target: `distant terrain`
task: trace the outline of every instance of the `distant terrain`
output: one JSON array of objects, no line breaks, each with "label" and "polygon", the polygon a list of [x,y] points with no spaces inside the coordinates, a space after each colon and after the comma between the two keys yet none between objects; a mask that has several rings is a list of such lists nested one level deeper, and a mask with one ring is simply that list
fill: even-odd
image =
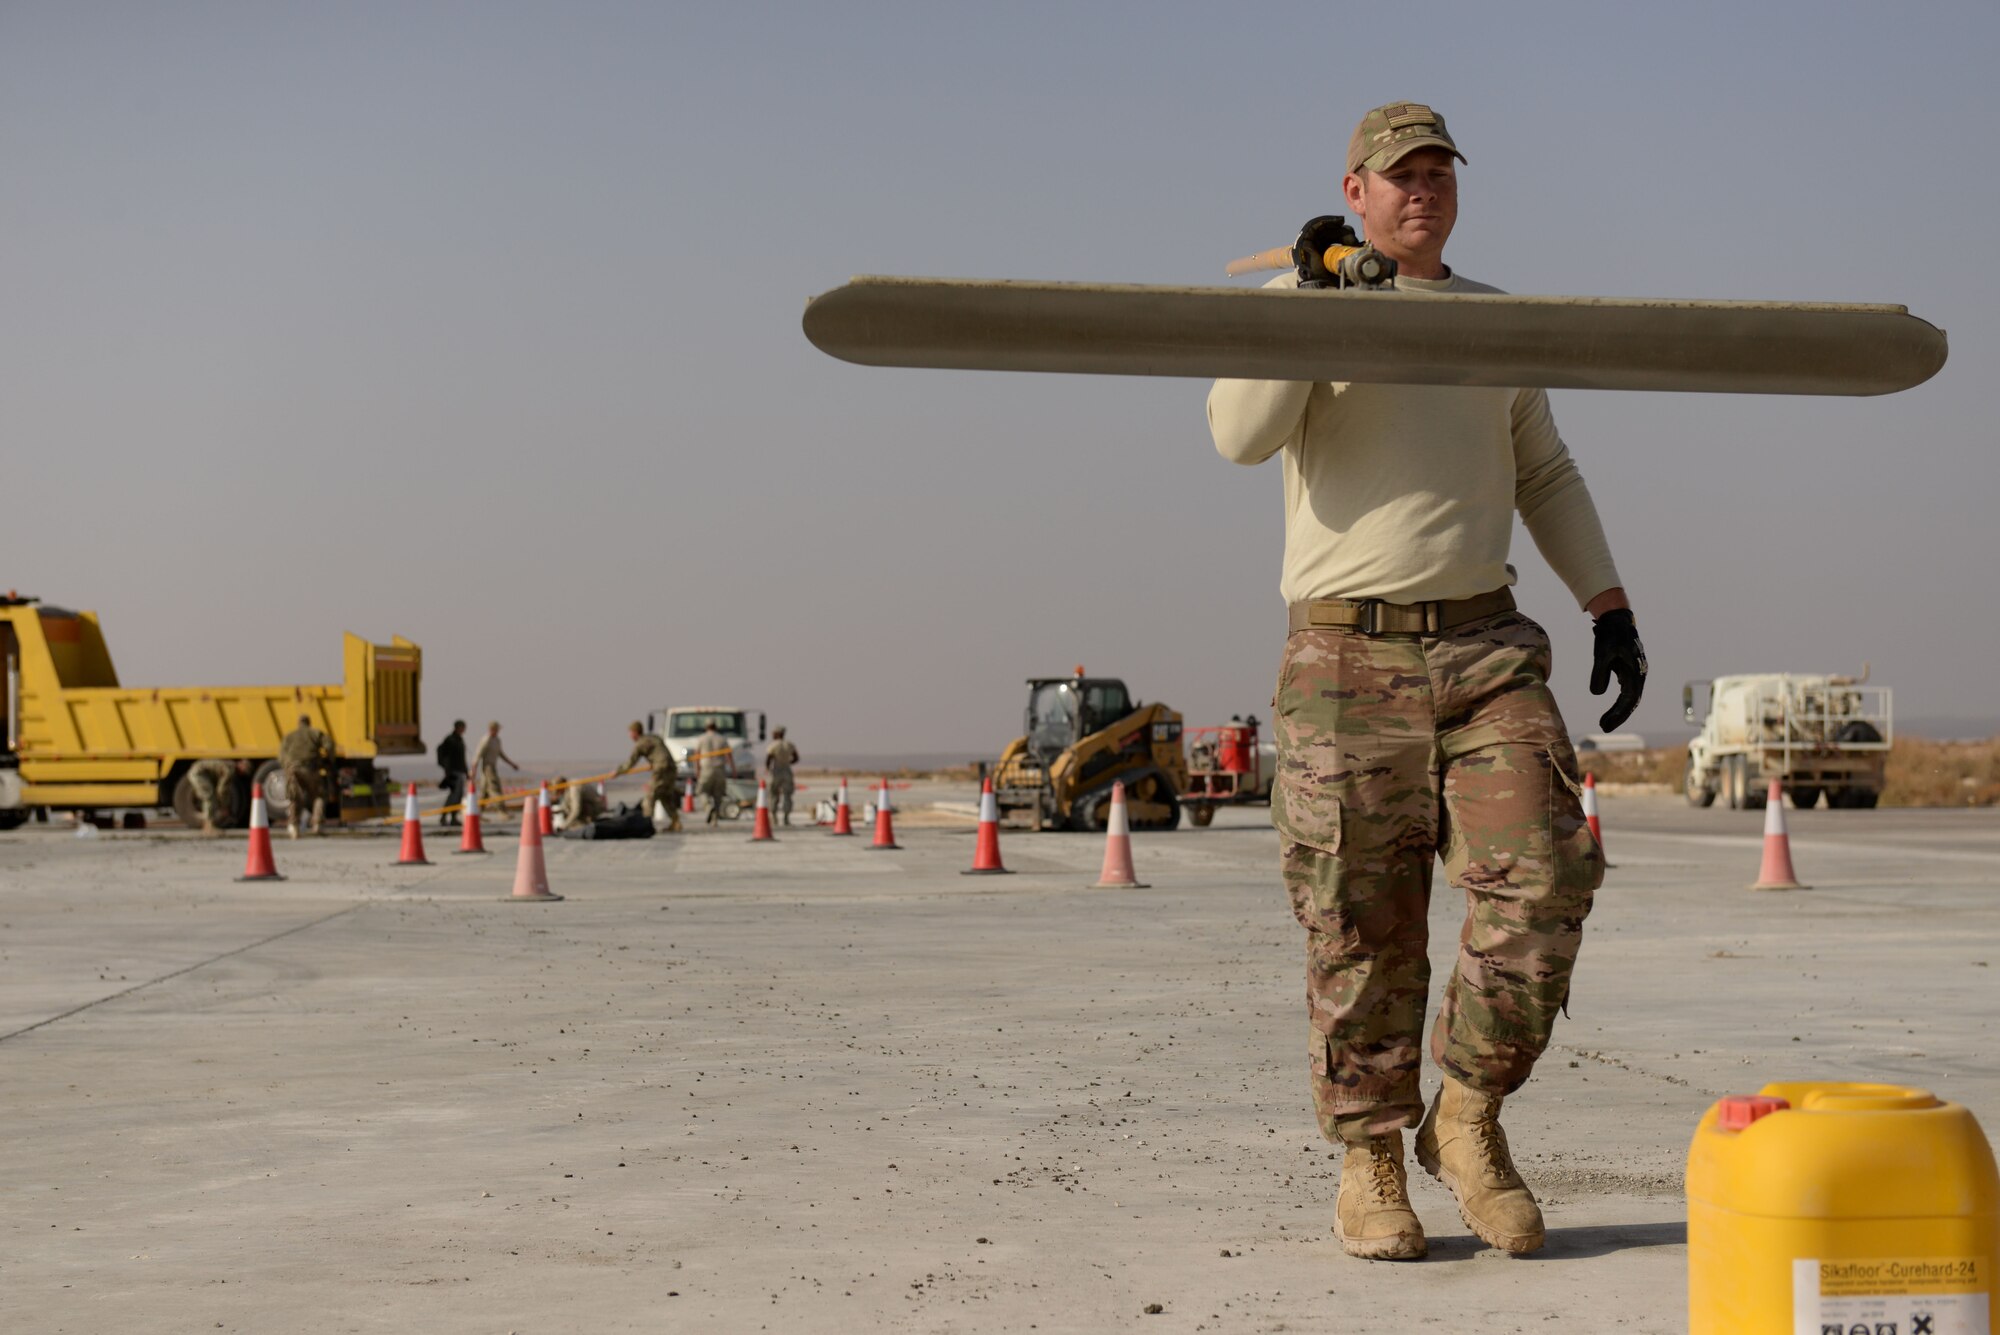
[{"label": "distant terrain", "polygon": [[[1940,741],[1899,733],[1890,751],[1886,784],[1879,805],[1887,807],[1992,807],[2000,804],[2000,735],[1977,741]],[[1627,752],[1579,752],[1580,763],[1602,783],[1658,784],[1680,791],[1686,758],[1686,745]]]}]

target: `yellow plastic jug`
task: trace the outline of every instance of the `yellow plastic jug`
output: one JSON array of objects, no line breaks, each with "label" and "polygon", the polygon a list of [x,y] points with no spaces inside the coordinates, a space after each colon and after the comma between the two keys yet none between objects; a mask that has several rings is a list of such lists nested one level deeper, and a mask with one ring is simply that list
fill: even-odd
[{"label": "yellow plastic jug", "polygon": [[1990,1146],[1970,1111],[1920,1089],[1898,1085],[1826,1082],[1783,1082],[1766,1085],[1759,1095],[1724,1098],[1705,1114],[1692,1140],[1687,1170],[1690,1335],[1996,1335],[1993,1289],[2000,1269],[2000,1178]]}]

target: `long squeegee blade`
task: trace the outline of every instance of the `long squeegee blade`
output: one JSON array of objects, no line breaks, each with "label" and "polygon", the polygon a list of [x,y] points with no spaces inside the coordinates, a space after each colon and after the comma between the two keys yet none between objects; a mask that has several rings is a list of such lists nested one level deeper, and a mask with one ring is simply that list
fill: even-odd
[{"label": "long squeegee blade", "polygon": [[808,302],[803,327],[810,341],[832,356],[860,364],[947,369],[1450,385],[1813,395],[1876,395],[1907,389],[1934,376],[1948,355],[1944,333],[1900,306],[1467,294],[1406,297],[1390,291],[1255,289],[861,277]]}]

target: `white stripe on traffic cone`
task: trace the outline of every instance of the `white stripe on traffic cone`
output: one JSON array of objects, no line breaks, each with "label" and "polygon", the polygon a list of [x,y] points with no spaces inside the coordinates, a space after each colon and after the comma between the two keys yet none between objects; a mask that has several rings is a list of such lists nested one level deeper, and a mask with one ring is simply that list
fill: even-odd
[{"label": "white stripe on traffic cone", "polygon": [[1136,880],[1131,847],[1129,819],[1123,782],[1114,782],[1110,802],[1105,855],[1099,881],[1093,884],[1097,888],[1150,888]]},{"label": "white stripe on traffic cone", "polygon": [[1778,779],[1772,778],[1769,786],[1765,818],[1763,855],[1758,881],[1749,888],[1756,890],[1786,890],[1810,888],[1797,880],[1791,857],[1788,832],[1784,813],[1782,785]]}]

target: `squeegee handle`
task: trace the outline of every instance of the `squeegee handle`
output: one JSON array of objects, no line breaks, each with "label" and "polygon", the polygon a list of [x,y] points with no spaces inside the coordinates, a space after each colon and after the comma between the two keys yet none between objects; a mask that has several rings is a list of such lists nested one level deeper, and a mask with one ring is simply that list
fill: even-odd
[{"label": "squeegee handle", "polygon": [[1287,269],[1295,266],[1294,249],[1292,245],[1277,247],[1232,261],[1225,267],[1226,276],[1234,277],[1258,271]]}]

